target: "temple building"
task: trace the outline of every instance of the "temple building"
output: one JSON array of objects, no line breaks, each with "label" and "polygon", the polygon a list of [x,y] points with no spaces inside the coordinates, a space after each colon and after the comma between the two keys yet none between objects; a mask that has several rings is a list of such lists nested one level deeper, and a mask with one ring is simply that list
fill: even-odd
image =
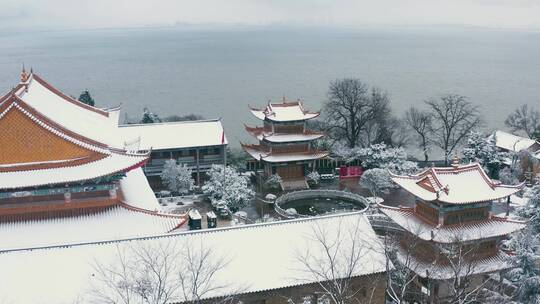
[{"label": "temple building", "polygon": [[119,108],[101,109],[86,105],[60,92],[36,74],[23,71],[19,84],[0,99],[0,250],[7,250],[119,239],[130,237],[140,237],[171,232],[183,227],[186,216],[158,213],[159,205],[141,169],[149,159],[150,150],[129,150],[124,148],[118,129]]},{"label": "temple building", "polygon": [[[381,242],[375,234],[364,214],[359,211],[318,217],[252,224],[224,228],[177,232],[143,238],[119,240],[108,242],[74,244],[66,246],[5,251],[0,249],[0,267],[3,277],[9,278],[0,283],[0,292],[4,301],[11,303],[38,303],[45,299],[50,303],[84,303],[105,302],[91,291],[100,290],[113,297],[122,289],[124,283],[133,281],[132,274],[141,275],[130,268],[126,270],[128,277],[110,273],[110,282],[97,269],[96,264],[110,270],[110,264],[120,266],[120,253],[125,258],[121,261],[131,261],[130,257],[135,255],[131,248],[156,248],[167,248],[168,260],[157,254],[154,266],[161,267],[159,273],[171,303],[272,303],[276,304],[301,303],[310,298],[310,303],[320,303],[326,291],[317,283],[330,276],[329,271],[322,274],[315,272],[323,267],[333,266],[332,270],[342,286],[346,284],[349,291],[347,295],[356,303],[385,303],[387,265]],[[325,256],[324,244],[336,244],[339,240],[339,248],[346,253],[333,258],[334,264]],[[188,284],[195,284],[197,294],[181,288],[175,270],[189,269],[185,279]],[[198,267],[188,266],[186,248],[191,248],[191,254]],[[317,230],[324,234],[327,243],[322,243],[311,237]],[[304,256],[314,269],[312,273],[300,260]],[[355,263],[349,267],[339,267],[349,263],[349,255]],[[131,299],[138,303],[138,294],[134,292]],[[203,277],[195,283],[190,275]],[[171,265],[163,266],[165,261],[176,261]],[[150,288],[148,294],[153,295],[157,294]],[[147,278],[151,279],[157,277],[151,273]],[[107,287],[107,283],[119,283]],[[200,272],[194,269],[201,266]],[[218,262],[225,258],[225,263]]]},{"label": "temple building", "polygon": [[119,131],[123,138],[133,139],[133,141],[125,143],[126,147],[133,149],[151,150],[150,159],[142,168],[153,189],[162,189],[160,176],[166,161],[174,158],[178,164],[187,166],[192,172],[196,185],[201,185],[208,170],[215,164],[226,164],[226,150],[228,142],[224,130],[221,119],[212,119],[210,120],[202,120],[145,124],[128,124],[119,126]]},{"label": "temple building", "polygon": [[317,140],[323,137],[323,133],[311,131],[307,127],[307,121],[319,116],[320,112],[308,112],[300,101],[286,101],[284,97],[281,103],[270,103],[263,109],[251,108],[252,115],[263,121],[263,127],[245,127],[248,133],[255,137],[260,142],[256,144],[241,144],[245,151],[257,162],[265,177],[275,174],[279,175],[283,181],[281,186],[283,190],[304,189],[308,188],[305,175],[315,169],[315,161],[328,156],[328,152],[319,150],[317,146]]},{"label": "temple building", "polygon": [[487,274],[499,272],[509,268],[507,252],[502,248],[501,243],[508,235],[525,227],[525,222],[510,219],[493,215],[492,208],[493,202],[505,199],[521,190],[523,185],[504,185],[490,179],[478,163],[459,165],[459,160],[455,159],[451,167],[437,168],[430,168],[418,174],[404,176],[391,174],[391,178],[395,183],[415,197],[414,207],[394,207],[379,205],[379,210],[390,218],[400,229],[397,261],[411,270],[416,275],[411,294],[421,294],[424,302],[439,303],[449,299],[452,288],[458,282],[455,278],[466,278],[462,282],[471,282],[471,289],[487,280]]}]

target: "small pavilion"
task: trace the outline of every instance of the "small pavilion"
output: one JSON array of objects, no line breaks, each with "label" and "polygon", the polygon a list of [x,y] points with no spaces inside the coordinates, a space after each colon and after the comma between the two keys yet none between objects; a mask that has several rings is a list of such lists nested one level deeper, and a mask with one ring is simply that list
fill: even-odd
[{"label": "small pavilion", "polygon": [[460,165],[456,157],[451,167],[430,168],[418,174],[407,176],[391,174],[391,178],[395,183],[415,197],[415,207],[392,207],[380,204],[378,208],[403,230],[400,240],[397,256],[399,262],[416,274],[415,284],[412,289],[415,294],[423,294],[426,302],[433,303],[444,302],[450,295],[451,287],[457,277],[469,279],[472,285],[481,284],[487,279],[487,274],[500,272],[510,267],[508,261],[509,253],[502,248],[501,243],[508,235],[524,228],[527,223],[494,215],[492,211],[493,202],[505,199],[521,190],[523,185],[505,185],[490,179],[478,163]]},{"label": "small pavilion", "polygon": [[263,122],[263,127],[253,127],[245,126],[246,131],[258,140],[259,144],[242,144],[243,148],[253,159],[259,163],[259,167],[263,170],[263,175],[267,177],[276,174],[282,178],[282,190],[307,189],[306,174],[316,169],[315,164],[317,160],[328,156],[328,152],[319,150],[316,142],[323,137],[324,133],[308,130],[307,121],[319,116],[320,112],[311,112],[305,109],[301,101],[287,101],[284,97],[281,103],[268,103],[265,109],[250,108],[252,114]]}]

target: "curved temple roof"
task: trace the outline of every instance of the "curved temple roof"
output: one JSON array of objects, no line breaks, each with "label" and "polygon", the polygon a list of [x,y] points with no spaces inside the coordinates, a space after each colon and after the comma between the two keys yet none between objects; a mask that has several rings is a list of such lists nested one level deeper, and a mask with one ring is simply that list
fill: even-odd
[{"label": "curved temple roof", "polygon": [[69,130],[96,141],[101,142],[113,147],[120,141],[116,128],[110,128],[118,125],[118,115],[109,115],[113,112],[116,113],[120,109],[113,109],[108,111],[89,106],[70,97],[59,91],[36,74],[30,74],[27,80],[19,85],[13,94],[22,100],[27,104],[50,119],[61,125]]},{"label": "curved temple roof", "polygon": [[9,189],[56,184],[62,184],[94,179],[120,172],[125,172],[141,166],[147,161],[150,155],[149,151],[141,152],[130,152],[112,147],[102,134],[115,134],[118,126],[110,120],[108,112],[85,105],[66,96],[52,88],[37,76],[31,74],[29,79],[0,99],[0,120],[3,124],[4,133],[0,135],[0,141],[3,145],[4,157],[0,159],[0,189]]},{"label": "curved temple roof", "polygon": [[252,157],[257,160],[261,160],[267,162],[273,163],[282,162],[303,161],[320,159],[329,155],[329,153],[324,151],[304,152],[299,152],[277,153],[273,154],[269,152],[264,150],[258,145],[253,145],[241,144],[244,150]]},{"label": "curved temple roof", "polygon": [[302,102],[298,101],[290,102],[286,102],[284,98],[283,103],[268,103],[265,109],[249,108],[254,116],[262,120],[267,119],[274,122],[284,122],[299,121],[311,119],[316,117],[321,114],[318,112],[310,112],[304,109]]},{"label": "curved temple roof", "polygon": [[493,216],[489,219],[467,223],[441,226],[441,227],[431,225],[424,221],[415,214],[413,208],[393,207],[383,205],[379,205],[379,210],[404,229],[415,235],[425,241],[431,241],[439,243],[446,243],[463,242],[502,236],[507,235],[525,228],[527,222],[512,220],[505,218]]},{"label": "curved temple roof", "polygon": [[524,184],[516,185],[506,185],[498,183],[490,179],[478,163],[472,163],[467,165],[439,168],[436,167],[430,168],[418,174],[404,176],[391,173],[391,179],[401,187],[412,194],[426,201],[438,201],[451,204],[462,204],[495,200],[507,197],[519,191],[523,188]]},{"label": "curved temple roof", "polygon": [[251,127],[245,126],[246,131],[256,138],[260,141],[266,140],[266,141],[274,143],[278,143],[299,142],[316,140],[322,138],[325,134],[321,132],[315,132],[307,131],[303,133],[279,133],[267,132],[261,127]]}]

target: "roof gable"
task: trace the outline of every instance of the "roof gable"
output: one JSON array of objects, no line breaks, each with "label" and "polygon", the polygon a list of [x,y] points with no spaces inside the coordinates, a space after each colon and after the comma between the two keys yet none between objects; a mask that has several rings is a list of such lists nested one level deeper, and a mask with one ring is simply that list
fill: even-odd
[{"label": "roof gable", "polygon": [[467,165],[439,168],[430,168],[418,174],[405,176],[391,174],[391,179],[404,189],[416,196],[427,201],[432,201],[436,200],[447,203],[456,204],[490,201],[506,197],[521,190],[524,184],[518,185],[505,185],[497,183],[490,179],[478,163],[472,163]]},{"label": "roof gable", "polygon": [[11,96],[15,96],[50,120],[71,131],[86,137],[90,139],[104,143],[110,146],[115,146],[120,142],[118,132],[117,134],[118,115],[109,115],[109,111],[89,106],[78,101],[64,94],[46,82],[37,75],[31,74],[27,80],[17,86],[17,89],[11,92]]},{"label": "roof gable", "polygon": [[310,112],[304,108],[302,102],[298,101],[288,102],[284,99],[282,103],[271,103],[269,102],[265,109],[250,108],[251,112],[258,118],[262,120],[267,119],[274,122],[282,122],[299,121],[311,119],[316,117],[321,114],[318,112]]},{"label": "roof gable", "polygon": [[3,110],[0,114],[0,128],[2,132],[0,136],[0,145],[2,149],[0,156],[0,171],[19,170],[44,166],[49,168],[52,167],[74,165],[83,162],[96,160],[105,156],[104,154],[75,143],[67,136],[61,136],[59,131],[44,123],[40,124],[38,119],[30,113],[29,109],[25,109],[24,103],[18,103],[14,97],[3,106]]}]

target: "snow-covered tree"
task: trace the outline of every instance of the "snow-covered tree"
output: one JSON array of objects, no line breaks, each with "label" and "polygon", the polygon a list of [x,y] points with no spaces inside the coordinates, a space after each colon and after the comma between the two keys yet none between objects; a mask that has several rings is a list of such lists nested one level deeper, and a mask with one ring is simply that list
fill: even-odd
[{"label": "snow-covered tree", "polygon": [[388,169],[395,173],[402,174],[408,174],[416,172],[418,168],[416,163],[411,161],[407,160],[407,154],[403,148],[399,147],[398,148],[390,147],[383,143],[372,145],[366,148],[349,148],[342,146],[337,146],[334,152],[336,154],[347,162],[351,162],[355,160],[359,160],[364,168],[368,169],[377,168]]},{"label": "snow-covered tree", "polygon": [[518,286],[517,297],[520,302],[527,303],[540,303],[540,264],[537,262],[540,261],[540,189],[540,185],[536,185],[531,191],[529,200],[526,205],[517,210],[519,215],[529,220],[526,228],[518,234],[513,237],[509,244],[516,253],[512,257],[513,268],[506,276]]},{"label": "snow-covered tree", "polygon": [[273,174],[267,178],[265,182],[265,186],[269,189],[280,189],[281,186],[280,185],[282,181],[282,178],[277,174]]},{"label": "snow-covered tree", "polygon": [[170,191],[175,192],[182,194],[185,194],[192,190],[194,186],[194,181],[192,177],[192,170],[184,165],[178,165],[174,159],[170,159],[165,162],[164,168],[162,172],[161,177],[163,183]]},{"label": "snow-covered tree", "polygon": [[312,183],[313,184],[318,184],[320,180],[320,174],[316,171],[311,171],[307,176],[308,182]]},{"label": "snow-covered tree", "polygon": [[157,123],[161,122],[161,120],[158,116],[158,115],[151,112],[148,108],[144,108],[143,111],[143,115],[141,121],[139,122],[144,124],[153,123]]},{"label": "snow-covered tree", "polygon": [[385,169],[376,168],[367,170],[363,173],[360,179],[360,185],[370,190],[371,194],[376,197],[380,197],[383,194],[385,194],[394,186],[391,180],[388,171]]},{"label": "snow-covered tree", "polygon": [[93,106],[95,105],[95,101],[94,100],[91,96],[89,91],[88,90],[84,90],[80,95],[78,99],[80,101],[88,105]]},{"label": "snow-covered tree", "polygon": [[536,185],[532,190],[528,196],[530,197],[526,205],[518,209],[517,212],[522,218],[530,219],[527,226],[532,229],[535,234],[540,234],[540,185]]},{"label": "snow-covered tree", "polygon": [[515,185],[519,184],[519,179],[517,173],[516,175],[510,167],[505,167],[499,171],[499,179],[501,183],[508,185]]},{"label": "snow-covered tree", "polygon": [[481,132],[471,131],[468,136],[466,145],[462,151],[463,157],[472,162],[479,162],[489,174],[490,177],[494,178],[498,178],[500,168],[505,160],[509,157],[508,153],[500,151],[495,144],[495,138],[493,137],[489,138],[485,137]]},{"label": "snow-covered tree", "polygon": [[533,227],[529,227],[512,238],[511,244],[516,253],[512,257],[512,265],[515,267],[507,273],[507,277],[518,287],[517,294],[517,300],[523,303],[540,303],[540,267],[538,263],[540,259],[540,240],[537,233],[535,233]]},{"label": "snow-covered tree", "polygon": [[220,201],[224,202],[233,213],[238,211],[247,205],[254,195],[254,191],[249,187],[247,178],[239,174],[236,169],[229,167],[225,167],[222,165],[213,165],[207,174],[209,179],[202,188],[203,192],[209,196],[213,203],[216,203]]}]

